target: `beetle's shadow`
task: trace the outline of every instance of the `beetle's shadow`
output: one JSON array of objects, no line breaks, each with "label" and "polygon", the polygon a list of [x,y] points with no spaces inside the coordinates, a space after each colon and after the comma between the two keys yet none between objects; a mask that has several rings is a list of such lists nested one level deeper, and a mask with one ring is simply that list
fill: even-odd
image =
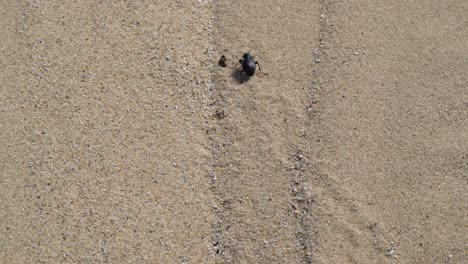
[{"label": "beetle's shadow", "polygon": [[231,77],[239,84],[241,84],[248,81],[250,78],[250,76],[249,76],[243,72],[242,72],[241,68],[237,68],[232,72]]}]

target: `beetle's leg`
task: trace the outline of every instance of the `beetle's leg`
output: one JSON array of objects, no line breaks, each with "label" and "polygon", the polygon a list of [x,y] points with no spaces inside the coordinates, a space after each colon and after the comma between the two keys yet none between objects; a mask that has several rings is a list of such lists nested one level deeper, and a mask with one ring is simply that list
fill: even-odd
[{"label": "beetle's leg", "polygon": [[258,65],[260,72],[261,70],[261,69],[260,65],[258,61],[254,62]]},{"label": "beetle's leg", "polygon": [[239,63],[242,64],[244,60],[240,59],[242,60],[238,60],[240,61],[235,65],[237,66],[235,66],[236,68]]}]

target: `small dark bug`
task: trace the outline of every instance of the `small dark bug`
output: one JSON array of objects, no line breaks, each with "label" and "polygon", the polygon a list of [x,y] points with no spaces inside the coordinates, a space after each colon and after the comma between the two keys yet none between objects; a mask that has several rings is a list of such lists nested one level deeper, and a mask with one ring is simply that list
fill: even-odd
[{"label": "small dark bug", "polygon": [[218,65],[222,66],[220,67],[225,67],[227,66],[226,62],[227,60],[225,56],[226,55],[222,55],[218,63]]},{"label": "small dark bug", "polygon": [[242,72],[244,72],[249,76],[253,76],[255,72],[256,68],[256,64],[257,65],[259,66],[259,70],[261,71],[260,64],[256,61],[253,58],[249,53],[244,53],[243,55],[243,59],[239,60],[239,62],[242,66]]}]

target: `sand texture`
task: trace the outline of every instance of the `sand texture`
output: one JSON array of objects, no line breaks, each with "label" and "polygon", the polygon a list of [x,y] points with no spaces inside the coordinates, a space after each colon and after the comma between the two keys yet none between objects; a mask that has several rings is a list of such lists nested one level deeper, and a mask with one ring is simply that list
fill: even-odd
[{"label": "sand texture", "polygon": [[[396,1],[272,0],[97,1],[0,1],[0,259],[0,263],[412,263],[468,263],[468,0],[441,1],[432,0]],[[249,51],[261,67],[251,79],[240,72],[239,58]],[[226,68],[217,64],[222,54],[226,57]]]}]

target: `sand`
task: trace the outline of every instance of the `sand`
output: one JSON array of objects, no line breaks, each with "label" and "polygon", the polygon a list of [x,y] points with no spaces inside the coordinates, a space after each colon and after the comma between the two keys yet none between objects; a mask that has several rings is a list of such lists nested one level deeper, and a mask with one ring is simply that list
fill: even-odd
[{"label": "sand", "polygon": [[[463,263],[467,261],[468,84],[468,2],[464,1],[310,1],[230,1],[226,0],[154,1],[3,1],[0,5],[0,215],[0,263]],[[259,62],[262,70],[246,81],[236,64],[244,52],[250,52]],[[221,54],[227,57],[227,68],[217,65]]]}]

